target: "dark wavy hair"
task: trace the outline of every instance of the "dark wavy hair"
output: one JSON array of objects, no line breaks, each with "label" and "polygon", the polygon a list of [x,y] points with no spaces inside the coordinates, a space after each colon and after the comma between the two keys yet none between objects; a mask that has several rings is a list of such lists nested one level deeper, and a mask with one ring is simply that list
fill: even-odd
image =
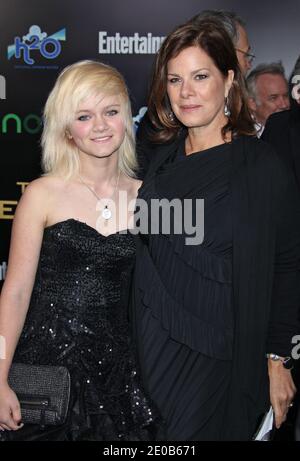
[{"label": "dark wavy hair", "polygon": [[228,95],[228,106],[230,113],[227,124],[222,129],[222,136],[225,141],[227,132],[232,132],[233,137],[240,135],[255,135],[254,124],[248,108],[245,84],[244,79],[240,70],[235,50],[231,38],[219,21],[209,18],[198,22],[197,24],[187,23],[178,27],[166,37],[156,57],[150,90],[148,106],[150,120],[156,129],[152,135],[152,141],[157,142],[165,142],[172,141],[184,127],[178,119],[170,117],[171,107],[167,92],[167,68],[168,62],[186,48],[193,46],[197,46],[206,52],[224,77],[227,78],[229,69],[234,71],[234,79]]}]

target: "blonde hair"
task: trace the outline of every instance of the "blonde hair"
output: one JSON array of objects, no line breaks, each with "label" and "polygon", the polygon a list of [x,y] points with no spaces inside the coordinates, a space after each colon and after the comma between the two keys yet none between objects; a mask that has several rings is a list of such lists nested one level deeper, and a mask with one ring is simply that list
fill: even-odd
[{"label": "blonde hair", "polygon": [[135,152],[135,141],[131,107],[127,88],[123,77],[115,68],[99,62],[88,60],[83,60],[66,67],[60,74],[47,100],[44,110],[44,126],[41,143],[42,147],[42,165],[45,175],[57,175],[68,179],[79,173],[80,166],[78,149],[67,135],[68,127],[74,120],[76,111],[82,101],[91,96],[96,96],[100,93],[107,95],[119,95],[123,102],[121,110],[124,118],[125,128],[125,137],[119,149],[118,163],[120,171],[130,177],[134,177],[137,169],[137,162]]}]

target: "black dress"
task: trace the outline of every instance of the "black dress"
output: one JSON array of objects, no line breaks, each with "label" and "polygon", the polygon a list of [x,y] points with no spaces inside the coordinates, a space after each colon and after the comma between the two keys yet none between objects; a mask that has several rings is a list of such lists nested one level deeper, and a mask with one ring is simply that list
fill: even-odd
[{"label": "black dress", "polygon": [[71,401],[66,423],[62,426],[48,427],[43,431],[34,426],[26,425],[21,430],[8,433],[13,440],[153,440],[155,437],[157,413],[142,389],[135,357],[135,351],[130,339],[128,317],[128,297],[130,289],[132,272],[135,260],[135,239],[130,233],[116,233],[105,237],[86,224],[73,219],[69,219],[45,228],[35,284],[25,325],[13,361],[19,363],[67,366],[71,375]]},{"label": "black dress", "polygon": [[231,146],[226,144],[185,157],[183,140],[176,151],[151,175],[146,178],[138,196],[149,203],[152,198],[163,199],[204,199],[204,239],[201,245],[185,245],[186,232],[181,235],[170,234],[144,235],[139,248],[135,279],[135,314],[136,333],[140,354],[140,361],[149,393],[159,408],[166,423],[168,440],[222,440],[223,417],[230,378],[233,340],[232,269],[232,229],[230,179],[232,169]]}]

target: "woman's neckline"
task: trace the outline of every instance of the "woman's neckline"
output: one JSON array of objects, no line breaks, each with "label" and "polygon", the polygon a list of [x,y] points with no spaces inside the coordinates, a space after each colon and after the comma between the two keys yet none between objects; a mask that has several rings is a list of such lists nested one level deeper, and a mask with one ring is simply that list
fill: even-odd
[{"label": "woman's neckline", "polygon": [[47,226],[44,228],[44,232],[52,229],[60,225],[72,222],[83,226],[87,228],[104,238],[108,238],[115,235],[124,235],[129,234],[131,233],[129,228],[119,230],[106,235],[101,233],[97,229],[92,226],[91,226],[83,221],[73,218],[67,218],[69,219],[62,220]]}]

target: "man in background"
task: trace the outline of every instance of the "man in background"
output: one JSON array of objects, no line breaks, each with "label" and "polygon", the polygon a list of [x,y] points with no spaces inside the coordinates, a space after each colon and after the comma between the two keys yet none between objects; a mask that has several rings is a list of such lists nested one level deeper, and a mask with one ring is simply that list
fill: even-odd
[{"label": "man in background", "polygon": [[259,65],[251,71],[246,80],[249,99],[249,105],[253,118],[254,119],[258,138],[262,135],[266,122],[269,116],[274,113],[284,111],[290,108],[288,83],[284,71],[282,64],[280,63],[261,64]]},{"label": "man in background", "polygon": [[192,18],[189,22],[196,24],[201,20],[211,18],[219,21],[223,26],[231,38],[233,42],[240,67],[244,77],[251,68],[255,56],[251,53],[251,49],[245,23],[236,13],[222,10],[205,10]]}]

